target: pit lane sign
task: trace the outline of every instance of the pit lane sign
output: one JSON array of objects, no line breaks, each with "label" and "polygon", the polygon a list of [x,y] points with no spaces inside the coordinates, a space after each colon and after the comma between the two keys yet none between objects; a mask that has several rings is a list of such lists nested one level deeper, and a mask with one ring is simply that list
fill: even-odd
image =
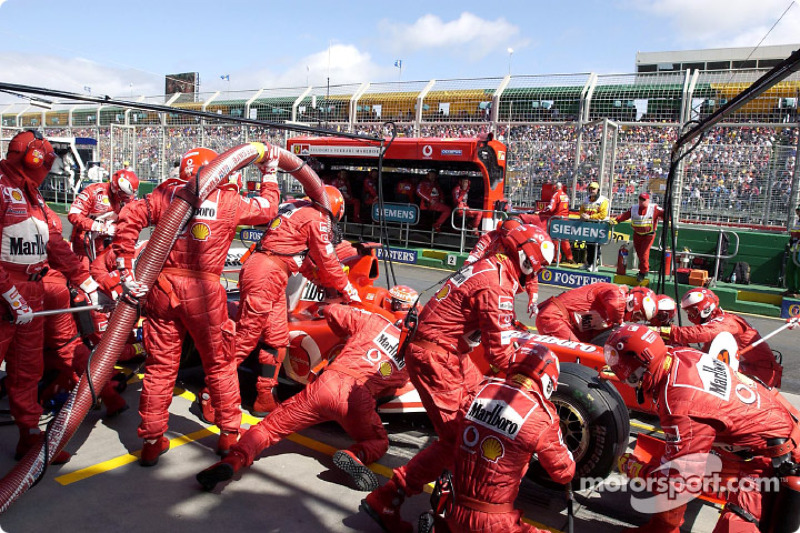
[{"label": "pit lane sign", "polygon": [[[393,262],[413,264],[417,263],[417,251],[403,248],[389,248],[389,256]],[[385,249],[386,248],[380,247],[376,249],[378,259],[382,259],[386,256]]]},{"label": "pit lane sign", "polygon": [[[419,210],[418,206],[411,204],[389,203],[383,203],[383,212],[385,221],[388,222],[402,223],[414,225],[418,223],[419,215]],[[372,205],[372,220],[378,222],[380,218],[380,213],[378,203]]]},{"label": "pit lane sign", "polygon": [[545,268],[537,275],[540,283],[576,288],[594,283],[603,282],[612,282],[612,275],[577,272],[570,269],[568,270],[549,269]]},{"label": "pit lane sign", "polygon": [[611,224],[607,221],[587,221],[575,219],[571,219],[551,218],[548,222],[548,231],[551,238],[555,240],[583,241],[588,243],[607,244],[611,242],[612,238]]}]

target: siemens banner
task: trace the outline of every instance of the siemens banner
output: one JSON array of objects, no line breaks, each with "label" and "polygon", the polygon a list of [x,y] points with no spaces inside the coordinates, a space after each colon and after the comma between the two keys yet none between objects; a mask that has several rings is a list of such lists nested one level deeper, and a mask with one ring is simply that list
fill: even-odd
[{"label": "siemens banner", "polygon": [[[389,248],[389,256],[392,261],[396,262],[414,264],[417,262],[417,250],[412,250],[400,248]],[[380,247],[376,249],[378,259],[383,259],[387,253],[384,247]]]},{"label": "siemens banner", "polygon": [[[418,206],[411,204],[389,203],[383,203],[383,214],[386,222],[404,223],[413,225],[417,224],[419,216],[419,210]],[[377,202],[372,207],[372,218],[374,222],[379,222],[380,214]]]},{"label": "siemens banner", "polygon": [[541,283],[554,285],[565,286],[575,288],[599,282],[612,282],[612,275],[577,272],[569,270],[564,271],[553,269],[544,269],[539,273],[538,278]]},{"label": "siemens banner", "polygon": [[572,219],[550,218],[548,226],[549,236],[554,240],[582,241],[599,244],[608,244],[612,238],[611,223],[606,221],[587,221],[576,219]]}]

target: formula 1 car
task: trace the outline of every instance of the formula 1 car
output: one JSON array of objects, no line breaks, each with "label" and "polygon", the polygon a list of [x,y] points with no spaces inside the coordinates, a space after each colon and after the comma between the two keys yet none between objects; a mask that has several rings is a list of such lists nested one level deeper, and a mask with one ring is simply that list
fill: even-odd
[{"label": "formula 1 car", "polygon": [[[576,487],[581,478],[601,478],[608,475],[627,446],[630,428],[628,408],[637,406],[632,394],[621,395],[617,388],[616,375],[602,371],[605,364],[602,348],[591,344],[579,343],[537,334],[518,323],[520,340],[529,338],[548,346],[561,360],[559,384],[551,399],[559,414],[563,436],[576,461]],[[340,350],[345,342],[333,334],[319,312],[321,306],[342,300],[338,292],[325,289],[297,273],[289,281],[287,288],[290,336],[290,346],[280,374],[279,396],[285,397],[308,383]],[[397,317],[391,312],[388,289],[374,285],[380,273],[376,242],[355,244],[355,254],[343,259],[351,283],[357,288],[365,309],[379,313],[394,321]],[[425,413],[424,408],[416,391],[409,382],[391,397],[379,400],[378,413]],[[243,405],[254,399],[256,369],[247,367],[256,357],[252,357],[239,368]],[[239,299],[239,290],[231,286],[228,290],[229,315],[235,318]],[[545,485],[549,478],[535,460],[529,470],[529,477]],[[481,370],[489,370],[479,345],[470,355]],[[235,271],[244,249],[232,249],[229,258],[230,272]],[[192,358],[193,346],[184,347],[185,358]],[[622,385],[619,390],[627,392],[630,388]]]}]

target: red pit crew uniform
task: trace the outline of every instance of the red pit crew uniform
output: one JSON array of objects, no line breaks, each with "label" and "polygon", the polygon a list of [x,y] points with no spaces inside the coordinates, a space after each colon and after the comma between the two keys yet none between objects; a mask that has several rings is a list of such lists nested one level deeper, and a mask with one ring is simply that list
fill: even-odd
[{"label": "red pit crew uniform", "polygon": [[[241,417],[238,381],[232,356],[235,328],[228,316],[225,291],[220,282],[220,277],[237,224],[265,224],[275,215],[279,196],[277,184],[262,183],[260,197],[252,199],[243,198],[236,191],[216,189],[195,211],[176,241],[156,282],[147,295],[145,310],[144,338],[147,357],[140,406],[141,424],[137,433],[145,440],[160,438],[167,430],[170,404],[179,366],[182,343],[186,333],[190,332],[201,358],[212,403],[216,412],[216,425],[225,432],[238,434]],[[133,258],[137,237],[142,229],[160,221],[179,187],[159,187],[145,199],[128,205],[122,211],[112,251],[120,258]]]},{"label": "red pit crew uniform", "polygon": [[378,201],[379,196],[378,187],[377,172],[371,172],[365,179],[363,183],[364,193],[364,204],[370,207]]},{"label": "red pit crew uniform", "polygon": [[635,251],[639,260],[639,272],[645,276],[649,271],[649,260],[650,250],[654,241],[659,218],[663,218],[664,210],[651,202],[648,202],[648,206],[644,209],[644,213],[641,212],[641,208],[638,204],[633,206],[627,211],[621,214],[615,218],[616,222],[621,222],[627,220],[631,220],[631,224],[633,231],[633,243]]},{"label": "red pit crew uniform", "polygon": [[[497,229],[488,232],[482,235],[470,252],[466,262],[473,263],[482,258],[488,257],[497,253],[505,253],[501,243],[501,231]],[[529,298],[529,302],[534,302],[538,301],[538,274],[526,277],[524,289]]]},{"label": "red pit crew uniform", "polygon": [[[668,348],[672,359],[671,368],[656,374],[655,384],[647,388],[652,391],[661,423],[667,438],[666,452],[660,463],[672,462],[668,473],[675,475],[702,475],[706,464],[700,464],[700,473],[696,472],[697,457],[691,455],[709,453],[716,445],[726,460],[738,460],[738,479],[767,477],[773,474],[767,440],[777,438],[790,438],[793,442],[791,454],[794,461],[800,460],[800,452],[794,447],[800,440],[800,429],[776,393],[732,370],[724,363],[711,356],[689,348]],[[734,503],[760,520],[762,496],[758,489],[758,483],[752,483],[753,490],[733,491],[728,494],[728,504]],[[758,532],[758,527],[742,518],[726,507],[713,532]],[[666,523],[650,524],[647,530],[656,533],[677,533],[683,521],[684,506],[658,515]],[[656,465],[642,470],[641,476],[655,475]],[[738,456],[725,451],[735,447]]]},{"label": "red pit crew uniform", "polygon": [[404,363],[398,354],[401,331],[382,316],[344,305],[335,304],[324,308],[325,317],[335,335],[348,339],[346,345],[328,368],[302,391],[283,403],[247,432],[231,450],[233,455],[237,452],[246,458],[245,466],[251,464],[262,451],[292,433],[316,424],[332,420],[340,424],[356,442],[347,449],[366,465],[377,460],[388,450],[388,438],[376,410],[375,398],[392,394],[409,380]]},{"label": "red pit crew uniform", "polygon": [[[0,293],[5,293],[15,287],[34,312],[44,310],[44,285],[41,279],[43,270],[51,266],[61,271],[77,286],[88,279],[89,273],[72,251],[54,224],[47,224],[51,215],[45,212],[45,203],[38,191],[24,183],[14,167],[4,160],[0,162]],[[44,319],[39,317],[26,324],[15,324],[4,318],[0,321],[0,362],[5,358],[8,376],[7,382],[11,413],[22,434],[27,435],[32,428],[37,428],[42,410],[37,397],[37,386],[43,372]],[[3,302],[4,314],[7,308]]]},{"label": "red pit crew uniform", "polygon": [[[454,187],[452,192],[453,198],[453,204],[457,210],[457,216],[460,217],[463,215],[470,225],[469,227],[474,230],[479,230],[483,214],[480,210],[469,209],[468,204],[469,183],[465,188],[459,184]],[[459,218],[456,222],[457,225],[461,223]]]},{"label": "red pit crew uniform", "polygon": [[[537,454],[540,463],[556,483],[568,483],[575,474],[575,462],[563,442],[559,426],[559,419],[554,406],[543,397],[537,385],[532,382],[532,389],[524,388],[511,380],[501,383],[487,381],[467,410],[459,427],[459,446],[457,450],[453,480],[455,499],[452,512],[446,519],[452,531],[475,533],[493,531],[513,533],[530,533],[543,531],[521,521],[522,512],[513,508],[518,494],[521,480],[525,474],[533,454]],[[496,416],[497,412],[503,413],[501,419]]]},{"label": "red pit crew uniform", "polygon": [[[545,230],[547,232],[548,220],[552,217],[559,217],[568,218],[570,213],[569,210],[569,198],[563,190],[558,190],[552,196],[549,205],[540,211],[538,215]],[[569,240],[560,240],[561,254],[561,260],[569,262],[573,262],[573,256]],[[522,220],[526,223],[525,216],[521,216]]]},{"label": "red pit crew uniform", "polygon": [[[723,331],[730,332],[736,340],[740,352],[744,348],[761,339],[760,334],[743,318],[737,315],[719,310],[722,314],[700,325],[684,326],[673,326],[670,331],[668,343],[685,346],[691,343],[703,343],[702,350],[707,351],[715,337]],[[782,367],[777,362],[767,342],[763,342],[751,350],[741,355],[740,366],[740,372],[758,379],[770,387],[781,387]]]},{"label": "red pit crew uniform", "polygon": [[425,179],[418,184],[416,190],[416,194],[420,199],[420,209],[432,211],[439,214],[432,227],[435,231],[439,231],[450,215],[452,210],[449,206],[443,203],[444,197],[437,182]]},{"label": "red pit crew uniform", "polygon": [[[102,292],[111,299],[116,299],[122,292],[119,271],[117,270],[116,257],[112,247],[108,247],[100,253],[96,259],[90,264],[90,273],[97,282]],[[90,342],[95,345],[99,343],[103,333],[107,329],[110,313],[95,311],[92,315],[95,333],[90,336]],[[118,361],[123,362],[144,355],[144,347],[142,342],[137,342],[131,337],[125,345]]]},{"label": "red pit crew uniform", "polygon": [[[121,207],[115,200],[110,191],[110,183],[96,183],[86,187],[77,197],[73,203],[68,214],[68,220],[73,226],[71,238],[73,251],[84,261],[87,267],[89,263],[87,248],[90,244],[86,240],[86,233],[91,231],[92,226],[98,218],[107,215],[106,220],[116,220],[116,215],[108,215],[112,212],[119,214]],[[94,238],[95,258],[105,247],[104,240],[108,237],[100,234]]]},{"label": "red pit crew uniform", "polygon": [[278,356],[262,348],[259,353],[259,361],[262,366],[262,376],[258,378],[257,390],[260,397],[265,398],[272,393],[289,339],[286,297],[285,293],[289,276],[297,272],[307,256],[317,265],[320,284],[342,291],[347,286],[348,280],[329,240],[330,217],[306,201],[301,201],[291,204],[284,204],[262,238],[257,249],[243,265],[240,275],[241,300],[237,322],[235,359],[237,365],[244,361],[261,339],[268,346],[279,351]]},{"label": "red pit crew uniform", "polygon": [[611,283],[599,282],[571,290],[550,298],[541,304],[539,313],[536,320],[536,326],[540,334],[558,337],[563,339],[588,343],[599,334],[623,322],[628,290],[627,286],[618,286]]},{"label": "red pit crew uniform", "polygon": [[339,175],[334,179],[332,180],[331,185],[337,188],[341,193],[346,205],[345,213],[349,216],[352,222],[361,223],[361,201],[353,196],[351,186],[348,178],[345,172],[345,176]]},{"label": "red pit crew uniform", "polygon": [[436,479],[444,468],[452,468],[458,433],[459,414],[469,405],[482,379],[482,375],[468,354],[478,343],[484,347],[486,359],[495,371],[505,371],[513,351],[514,297],[519,286],[517,270],[509,257],[499,254],[479,261],[449,279],[426,305],[420,315],[418,330],[405,355],[408,372],[439,438],[420,452],[406,465],[394,470],[394,480],[407,496],[419,493],[425,484]]}]

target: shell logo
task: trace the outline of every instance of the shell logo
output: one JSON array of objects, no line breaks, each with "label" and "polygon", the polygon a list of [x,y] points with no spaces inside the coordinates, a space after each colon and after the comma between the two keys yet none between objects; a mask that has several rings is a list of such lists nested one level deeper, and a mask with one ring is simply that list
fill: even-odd
[{"label": "shell logo", "polygon": [[493,437],[488,437],[482,442],[480,447],[482,456],[487,460],[493,463],[497,463],[499,459],[504,456],[504,448],[500,440],[492,436]]},{"label": "shell logo", "polygon": [[445,284],[436,294],[435,296],[437,300],[441,300],[445,298],[449,295],[451,289],[449,284]]},{"label": "shell logo", "polygon": [[38,149],[35,148],[30,152],[33,163],[38,165],[38,164],[42,162],[44,158],[44,155],[42,151]]},{"label": "shell logo", "polygon": [[106,205],[110,205],[110,201],[108,197],[107,196],[103,196],[101,203]]},{"label": "shell logo", "polygon": [[210,234],[210,228],[207,224],[203,223],[195,223],[191,228],[191,233],[193,237],[197,240],[202,241],[206,241]]},{"label": "shell logo", "polygon": [[553,278],[553,272],[547,269],[543,269],[541,272],[541,277],[542,281],[547,282],[551,282]]},{"label": "shell logo", "polygon": [[269,230],[275,230],[281,225],[282,221],[281,217],[277,217],[270,223]]},{"label": "shell logo", "polygon": [[17,190],[13,190],[12,189],[11,194],[12,199],[18,202],[23,200],[23,198],[21,192]]},{"label": "shell logo", "polygon": [[390,376],[392,373],[392,369],[390,363],[386,361],[383,361],[379,366],[378,370],[381,375],[381,376],[385,378]]},{"label": "shell logo", "polygon": [[800,312],[800,304],[793,304],[788,307],[788,312],[791,317],[797,316]]}]

